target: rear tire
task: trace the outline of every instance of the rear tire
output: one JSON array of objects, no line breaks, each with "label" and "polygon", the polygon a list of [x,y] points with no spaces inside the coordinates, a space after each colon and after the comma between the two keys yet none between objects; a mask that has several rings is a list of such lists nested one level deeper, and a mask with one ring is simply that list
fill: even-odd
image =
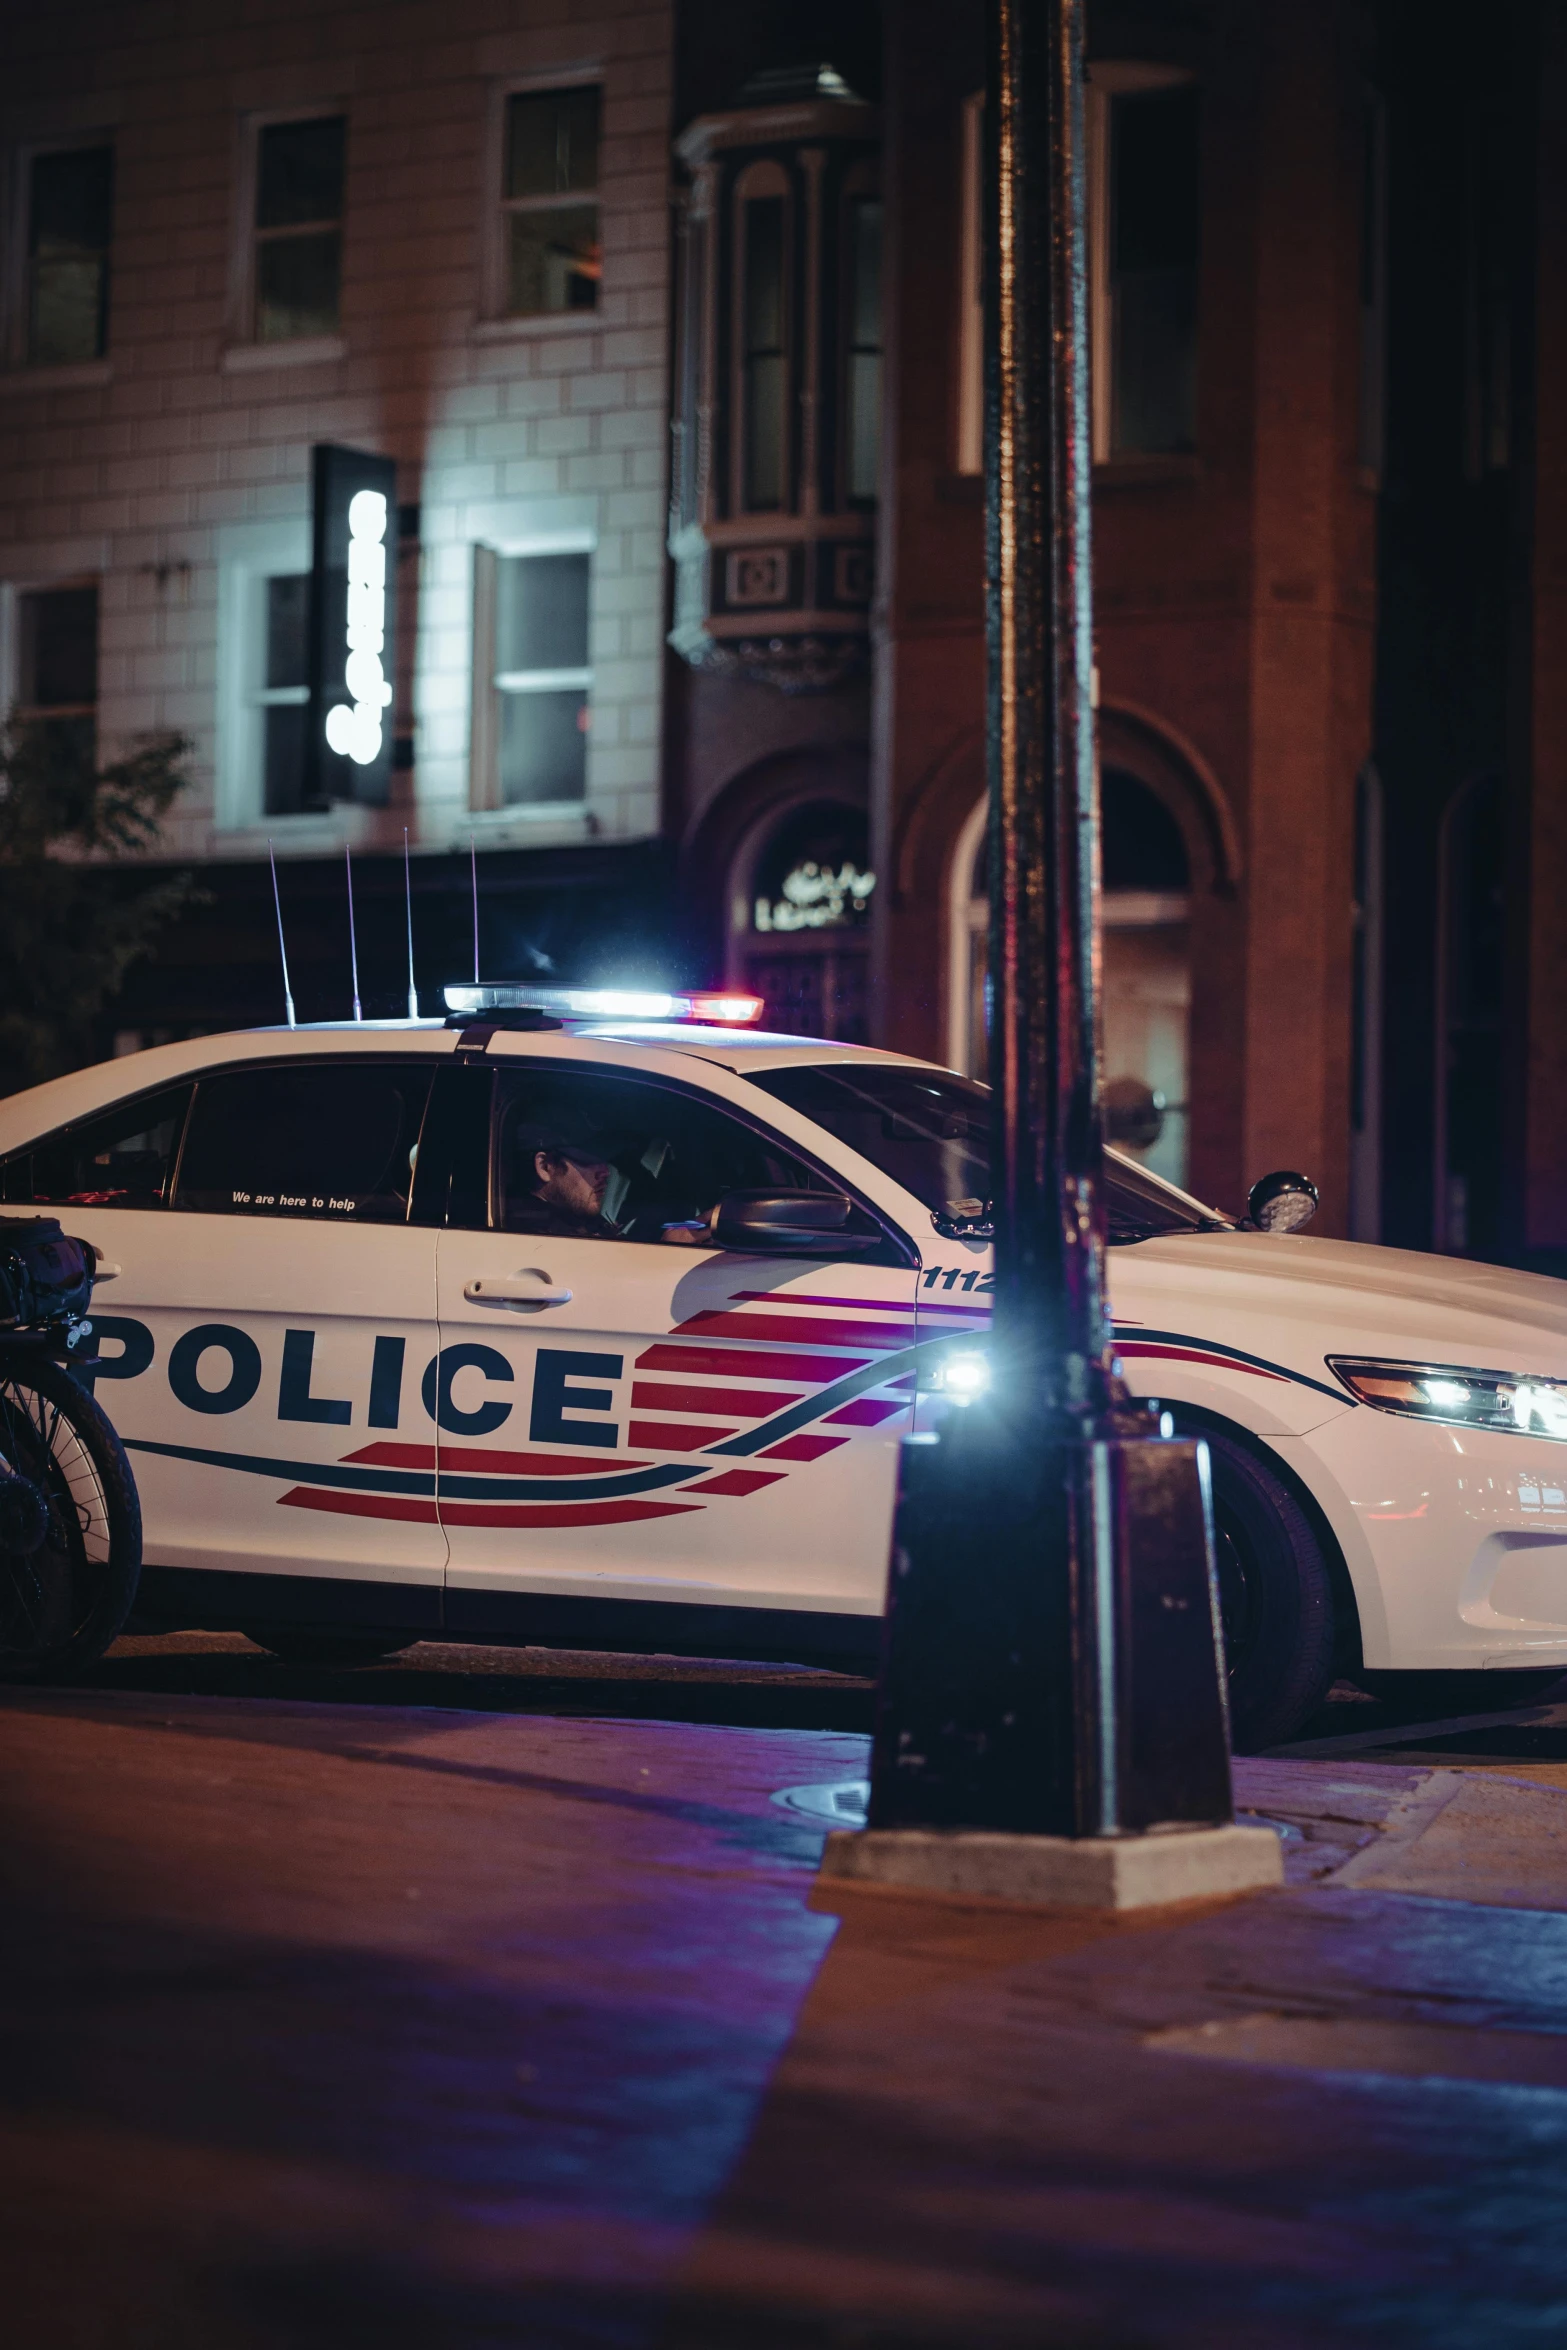
[{"label": "rear tire", "polygon": [[65,1369],[41,1355],[0,1369],[0,1463],[34,1489],[44,1508],[43,1539],[18,1514],[11,1527],[12,1548],[0,1541],[0,1680],[38,1682],[64,1678],[98,1660],[118,1635],[134,1603],[141,1566],[141,1516],[134,1476],[114,1428],[91,1394]]},{"label": "rear tire", "polygon": [[321,1628],[268,1625],[243,1627],[246,1638],[284,1662],[348,1668],[373,1662],[402,1652],[416,1644],[417,1637],[350,1633],[338,1634]]},{"label": "rear tire", "polygon": [[1238,1438],[1195,1426],[1183,1432],[1204,1437],[1209,1449],[1212,1474],[1216,1559],[1225,1642],[1232,1743],[1236,1752],[1251,1753],[1288,1741],[1321,1706],[1334,1677],[1334,1606],[1329,1570],[1320,1539],[1292,1489]]}]

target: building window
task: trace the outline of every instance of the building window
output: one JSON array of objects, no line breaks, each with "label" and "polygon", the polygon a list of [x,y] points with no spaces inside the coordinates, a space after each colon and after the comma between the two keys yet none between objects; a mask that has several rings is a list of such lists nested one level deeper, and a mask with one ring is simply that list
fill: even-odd
[{"label": "building window", "polygon": [[1097,68],[1089,109],[1090,239],[1095,456],[1100,459],[1184,452],[1195,446],[1197,283],[1199,216],[1198,94],[1191,81],[1165,68]]},{"label": "building window", "polygon": [[1385,106],[1377,94],[1367,93],[1362,122],[1362,194],[1360,296],[1359,460],[1363,468],[1380,477],[1384,458],[1386,402],[1387,278],[1387,175]]},{"label": "building window", "polygon": [[19,598],[19,688],[17,715],[21,720],[45,724],[90,763],[95,758],[98,687],[98,589],[94,583],[24,591]]},{"label": "building window", "polygon": [[107,344],[109,261],[112,221],[112,150],[100,147],[34,155],[28,166],[27,259],[25,358],[30,365],[50,366],[89,362],[104,356]]},{"label": "building window", "polygon": [[[1086,104],[1086,196],[1093,460],[1189,452],[1195,446],[1197,311],[1200,197],[1198,92],[1188,73],[1176,68],[1115,62],[1092,67]],[[958,342],[957,463],[959,472],[979,473],[983,463],[983,100],[973,96],[964,106],[961,301]]]},{"label": "building window", "polygon": [[266,816],[296,813],[301,809],[308,699],[307,664],[309,574],[262,576],[255,583],[261,608],[258,617],[259,682],[252,698],[259,738],[262,810]]},{"label": "building window", "polygon": [[590,310],[597,306],[602,253],[598,196],[601,93],[596,84],[576,88],[516,93],[506,100],[503,149],[503,232],[502,313],[515,318]]},{"label": "building window", "polygon": [[789,465],[787,397],[789,291],[789,248],[786,182],[781,166],[763,163],[751,166],[738,183],[737,304],[740,327],[738,348],[739,504],[746,512],[775,512],[786,506]]},{"label": "building window", "polygon": [[883,354],[882,287],[883,205],[879,198],[855,197],[849,202],[847,250],[849,272],[847,384],[846,481],[850,501],[872,503],[878,495]]},{"label": "building window", "polygon": [[957,347],[959,370],[957,426],[957,471],[978,475],[983,470],[983,414],[984,322],[982,253],[983,189],[983,97],[976,94],[964,101],[962,121],[962,167],[960,313]]},{"label": "building window", "polygon": [[268,343],[335,335],[339,328],[346,138],[346,117],[336,116],[263,124],[257,138],[253,315],[253,340]]},{"label": "building window", "polygon": [[585,798],[592,670],[589,664],[590,555],[585,550],[502,556],[484,548],[476,550],[475,641],[480,653],[480,692],[476,694],[473,794],[476,806],[503,807],[581,802]]}]

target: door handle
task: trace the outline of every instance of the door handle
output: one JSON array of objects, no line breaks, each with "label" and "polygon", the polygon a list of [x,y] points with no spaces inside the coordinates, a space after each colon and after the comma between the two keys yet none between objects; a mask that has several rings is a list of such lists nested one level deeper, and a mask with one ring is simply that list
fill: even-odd
[{"label": "door handle", "polygon": [[93,1283],[111,1280],[121,1276],[123,1269],[119,1263],[105,1261],[100,1258],[91,1277]]},{"label": "door handle", "polygon": [[476,1278],[465,1283],[463,1293],[466,1302],[520,1312],[540,1311],[572,1302],[572,1290],[552,1285],[547,1273],[531,1270],[508,1277]]}]

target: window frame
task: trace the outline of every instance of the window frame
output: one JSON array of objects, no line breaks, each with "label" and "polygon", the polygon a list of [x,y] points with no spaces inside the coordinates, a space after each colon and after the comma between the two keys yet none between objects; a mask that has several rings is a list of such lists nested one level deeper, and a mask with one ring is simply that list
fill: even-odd
[{"label": "window frame", "polygon": [[[512,535],[493,533],[473,542],[472,565],[471,696],[469,810],[506,819],[559,818],[584,811],[593,801],[592,752],[594,593],[598,532],[583,527]],[[585,555],[589,563],[588,626],[588,664],[580,669],[499,671],[496,666],[499,563],[565,554]],[[578,798],[509,803],[502,797],[500,766],[500,695],[551,691],[580,691],[585,694],[590,723],[586,733],[583,794]]]},{"label": "window frame", "polygon": [[[349,209],[349,152],[352,130],[352,110],[347,97],[342,94],[248,113],[240,119],[232,252],[228,358],[256,364],[286,364],[345,355],[348,346],[342,330],[342,297],[347,251]],[[340,235],[339,322],[332,333],[263,342],[256,333],[257,261],[261,238],[281,233],[258,231],[256,213],[259,194],[262,132],[282,125],[340,118],[344,121],[344,180],[342,208],[336,224]],[[307,233],[319,224],[292,224],[291,234]]]},{"label": "window frame", "polygon": [[[888,217],[885,196],[873,163],[864,158],[845,174],[840,199],[839,251],[841,255],[839,428],[837,435],[838,506],[845,512],[873,512],[879,503],[886,434],[883,429],[887,372],[887,293]],[[855,362],[862,357],[876,359],[874,430],[876,449],[876,485],[867,492],[853,489],[854,379]],[[874,206],[881,216],[877,234],[877,311],[879,340],[873,345],[856,341],[856,314],[859,283],[858,213],[867,206]]]},{"label": "window frame", "polygon": [[13,1200],[6,1194],[6,1172],[20,1162],[32,1159],[40,1152],[63,1143],[72,1135],[106,1117],[131,1110],[183,1089],[187,1095],[165,1171],[161,1197],[155,1205],[116,1208],[109,1212],[142,1214],[170,1212],[175,1182],[200,1072],[191,1072],[138,1090],[78,1115],[0,1155],[0,1209],[26,1205],[45,1207],[70,1204]]},{"label": "window frame", "polygon": [[[917,1269],[921,1261],[917,1246],[890,1216],[839,1170],[824,1162],[819,1154],[773,1129],[765,1119],[714,1091],[655,1072],[611,1063],[515,1055],[493,1064],[495,1078],[528,1074],[617,1079],[672,1095],[723,1115],[775,1151],[806,1166],[828,1186],[846,1196],[878,1226],[896,1267]],[[499,1156],[505,1089],[498,1083],[492,1085],[487,1173],[487,1230],[498,1233],[507,1229],[495,1221],[501,1196]],[[856,1250],[856,1262],[883,1262],[881,1253]],[[637,1246],[656,1246],[660,1243],[631,1243]]]},{"label": "window frame", "polygon": [[[312,1069],[354,1067],[398,1069],[413,1066],[430,1071],[430,1083],[420,1115],[415,1161],[410,1173],[408,1197],[401,1229],[413,1226],[419,1156],[440,1070],[452,1067],[451,1055],[413,1051],[370,1054],[332,1052],[249,1058],[205,1066],[187,1074],[191,1091],[177,1147],[171,1158],[164,1205],[170,1214],[246,1217],[247,1211],[181,1207],[178,1202],[192,1120],[201,1086],[230,1076],[262,1074],[283,1070],[296,1074]],[[269,1226],[324,1225],[334,1229],[383,1232],[400,1228],[394,1219],[360,1219],[315,1212],[254,1215],[253,1220]]]},{"label": "window frame", "polygon": [[[1110,61],[1089,65],[1084,92],[1091,435],[1092,463],[1122,465],[1135,469],[1189,462],[1199,443],[1197,402],[1194,395],[1192,449],[1176,451],[1121,451],[1114,446],[1115,312],[1112,264],[1112,114],[1116,99],[1199,87],[1199,75],[1188,67],[1150,62]],[[1194,342],[1200,346],[1202,144],[1202,120],[1199,108],[1198,181],[1199,238],[1196,265]]]},{"label": "window frame", "polygon": [[[733,517],[785,518],[795,513],[798,502],[797,464],[799,431],[796,410],[798,390],[797,277],[800,237],[796,191],[786,166],[775,157],[760,156],[736,175],[730,194],[730,296],[729,511]],[[772,201],[781,203],[780,276],[780,345],[776,355],[781,369],[778,469],[779,497],[774,505],[752,505],[749,495],[749,459],[752,399],[746,320],[749,241],[747,213],[750,204]]]},{"label": "window frame", "polygon": [[[1110,112],[1117,97],[1199,86],[1199,74],[1185,66],[1141,61],[1098,61],[1088,65],[1084,91],[1086,263],[1089,351],[1091,460],[1095,468],[1113,464],[1144,470],[1191,463],[1191,452],[1117,452],[1113,446],[1114,314],[1111,268]],[[956,473],[977,478],[983,471],[984,391],[983,240],[982,199],[984,94],[979,91],[962,101],[958,373],[954,438]],[[1197,266],[1200,343],[1201,248]],[[1201,153],[1199,149],[1199,204],[1201,195]]]},{"label": "window frame", "polygon": [[[302,809],[268,817],[265,808],[265,745],[264,741],[266,582],[271,577],[308,575],[312,567],[309,517],[231,525],[219,532],[219,605],[217,751],[213,821],[215,831],[238,832],[269,826],[322,825],[332,811]],[[309,700],[307,689],[276,689],[273,699]]]},{"label": "window frame", "polygon": [[[4,640],[0,662],[0,708],[15,712],[22,722],[91,716],[94,730],[94,758],[96,763],[100,716],[103,706],[102,677],[103,573],[85,569],[45,578],[25,577],[4,583],[0,591],[0,613]],[[26,597],[79,590],[91,587],[98,596],[96,691],[90,710],[84,705],[61,706],[55,710],[23,702],[23,608]]]},{"label": "window frame", "polygon": [[504,196],[507,111],[511,98],[596,86],[600,94],[600,173],[593,197],[600,213],[601,249],[603,253],[605,106],[607,78],[602,58],[541,73],[524,73],[493,80],[488,91],[484,140],[479,266],[479,301],[475,332],[483,339],[497,339],[584,330],[584,321],[602,325],[604,278],[601,274],[599,298],[592,310],[513,314],[507,307],[509,220],[514,209],[546,208],[558,199],[509,199]]},{"label": "window frame", "polygon": [[[113,183],[119,161],[116,134],[110,125],[77,128],[30,139],[13,149],[10,174],[9,230],[5,242],[4,313],[0,323],[0,355],[7,373],[36,388],[107,380],[111,371],[111,341],[116,216]],[[32,173],[35,162],[45,156],[101,149],[107,150],[111,159],[110,235],[105,257],[107,288],[104,304],[103,349],[91,360],[33,362],[28,355],[31,308]]]}]

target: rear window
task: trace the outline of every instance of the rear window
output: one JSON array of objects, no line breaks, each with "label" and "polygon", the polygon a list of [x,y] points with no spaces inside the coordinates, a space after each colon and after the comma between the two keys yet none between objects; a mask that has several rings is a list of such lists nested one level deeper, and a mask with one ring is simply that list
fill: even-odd
[{"label": "rear window", "polygon": [[432,1077],[432,1066],[358,1059],[331,1064],[292,1064],[232,1071],[200,1080],[179,1165],[176,1207],[197,1212],[381,1222],[404,1221],[423,1115]]},{"label": "rear window", "polygon": [[145,1095],[62,1129],[6,1161],[0,1169],[0,1198],[9,1203],[146,1209],[162,1207],[191,1089],[188,1083],[156,1094]]},{"label": "rear window", "polygon": [[[935,1069],[847,1062],[833,1066],[805,1066],[744,1074],[761,1089],[833,1134],[936,1213],[974,1217],[991,1202],[989,1088],[977,1081]],[[1105,1154],[1108,1239],[1114,1246],[1166,1234],[1224,1228],[1225,1220],[1115,1153]]]}]

